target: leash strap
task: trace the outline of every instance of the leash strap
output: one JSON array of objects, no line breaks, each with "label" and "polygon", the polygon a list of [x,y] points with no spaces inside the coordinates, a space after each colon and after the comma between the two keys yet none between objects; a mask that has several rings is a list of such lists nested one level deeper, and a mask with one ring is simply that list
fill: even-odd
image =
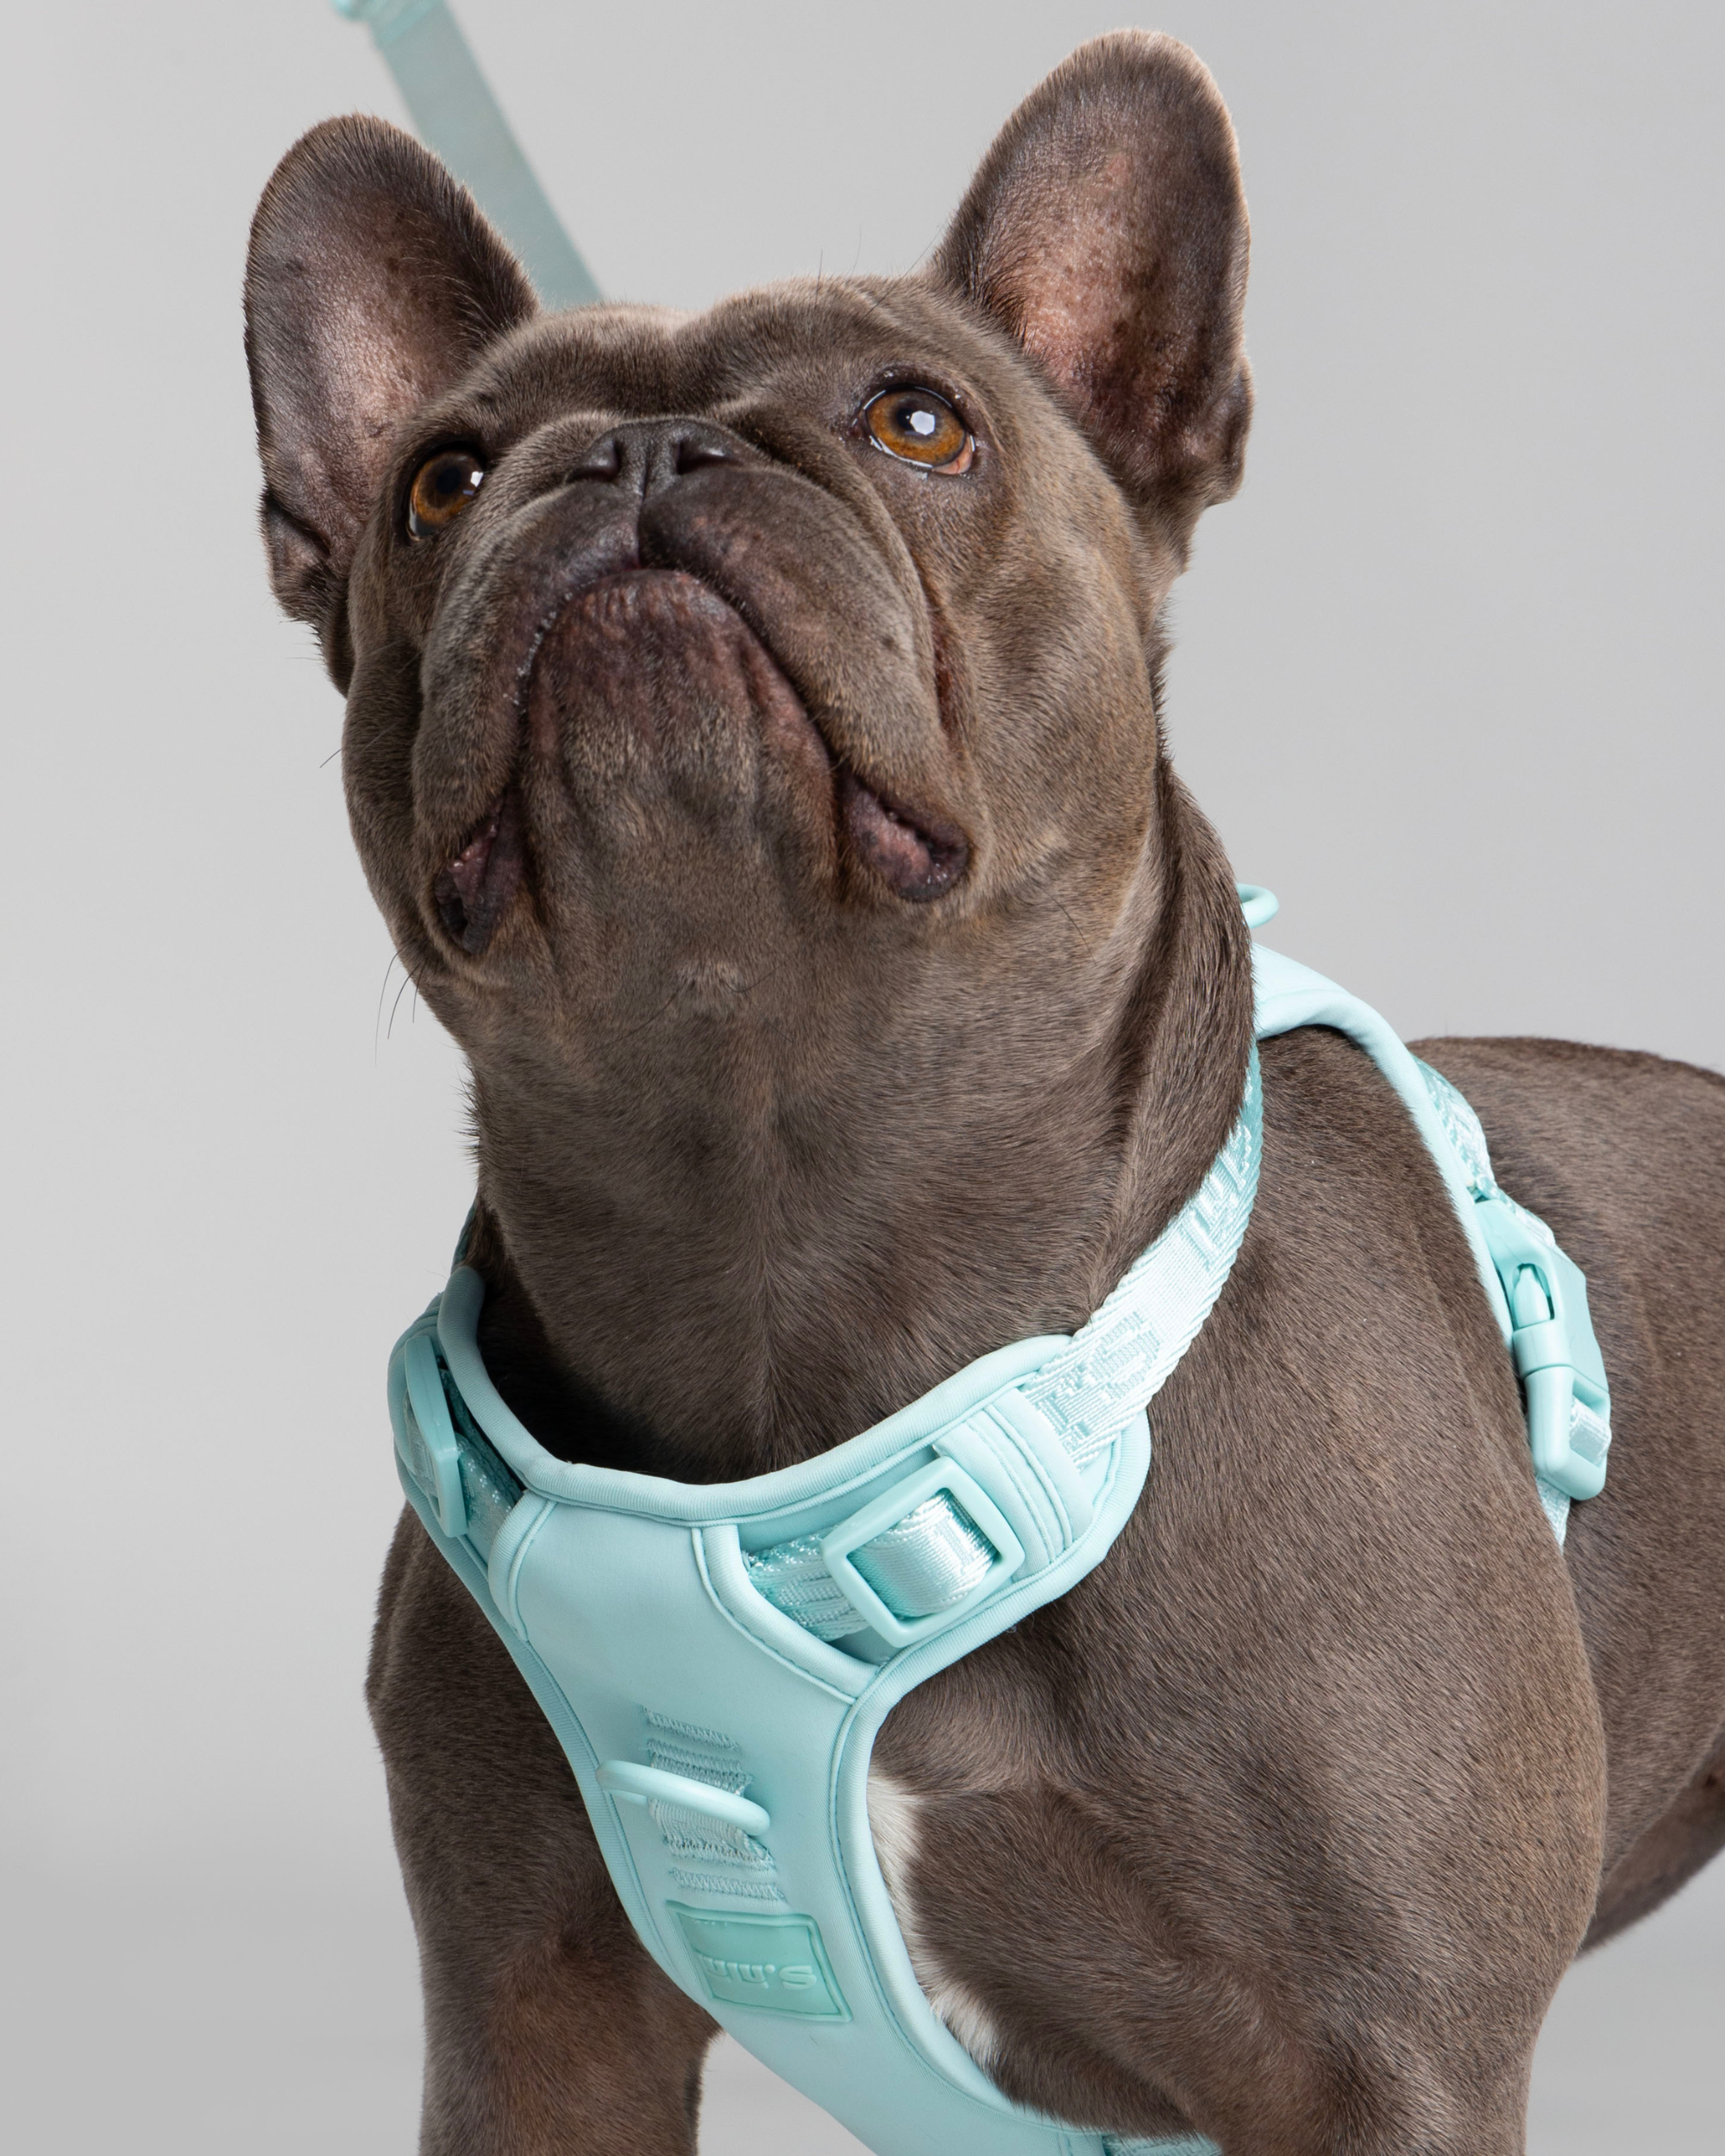
[{"label": "leash strap", "polygon": [[597,283],[567,233],[521,149],[446,0],[331,0],[338,14],[369,27],[376,47],[392,72],[420,138],[463,182],[520,258],[545,304],[555,309],[584,305],[601,298]]}]

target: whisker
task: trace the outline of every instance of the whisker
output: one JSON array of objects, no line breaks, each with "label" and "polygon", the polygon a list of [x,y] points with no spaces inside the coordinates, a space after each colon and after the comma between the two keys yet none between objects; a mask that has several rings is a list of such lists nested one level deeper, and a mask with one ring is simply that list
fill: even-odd
[{"label": "whisker", "polygon": [[1075,936],[1082,943],[1082,938],[1076,922],[1063,901],[1055,895],[1054,902],[1073,931]]},{"label": "whisker", "polygon": [[936,248],[942,235],[937,234],[925,246],[912,263],[906,274],[913,275]]},{"label": "whisker", "polygon": [[387,993],[390,976],[399,958],[399,951],[392,947],[380,987],[374,1022],[374,1063],[377,1060],[380,1050],[380,1038],[382,1028],[384,1000]]},{"label": "whisker", "polygon": [[[737,993],[739,998],[750,996],[787,969],[795,962],[795,954],[791,954],[747,981]],[[675,1004],[684,992],[681,987],[674,991],[661,1006],[637,1025],[624,1029],[615,1037],[620,1039],[629,1039],[654,1025]]]}]

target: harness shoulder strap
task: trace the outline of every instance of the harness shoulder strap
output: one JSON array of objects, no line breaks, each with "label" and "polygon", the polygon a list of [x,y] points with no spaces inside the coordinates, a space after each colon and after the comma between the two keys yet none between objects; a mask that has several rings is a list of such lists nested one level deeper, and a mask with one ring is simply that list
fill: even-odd
[{"label": "harness shoulder strap", "polygon": [[1561,1250],[1547,1225],[1503,1192],[1493,1175],[1484,1131],[1473,1110],[1453,1085],[1414,1056],[1378,1013],[1331,981],[1261,944],[1253,945],[1259,1039],[1308,1025],[1333,1026],[1364,1049],[1397,1093],[1437,1164],[1472,1250],[1483,1288],[1521,1382],[1540,1502],[1560,1543],[1565,1536],[1571,1500],[1595,1496],[1603,1486],[1610,1438],[1609,1386],[1589,1311],[1584,1276]]}]

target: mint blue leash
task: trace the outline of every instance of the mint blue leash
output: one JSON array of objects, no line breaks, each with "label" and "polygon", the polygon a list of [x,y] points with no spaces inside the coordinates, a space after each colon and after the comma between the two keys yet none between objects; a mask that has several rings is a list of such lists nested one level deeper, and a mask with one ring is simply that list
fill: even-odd
[{"label": "mint blue leash", "polygon": [[392,72],[421,139],[468,188],[487,216],[518,254],[543,302],[554,309],[598,302],[600,291],[520,148],[446,0],[331,0],[336,12],[370,28],[376,47]]}]

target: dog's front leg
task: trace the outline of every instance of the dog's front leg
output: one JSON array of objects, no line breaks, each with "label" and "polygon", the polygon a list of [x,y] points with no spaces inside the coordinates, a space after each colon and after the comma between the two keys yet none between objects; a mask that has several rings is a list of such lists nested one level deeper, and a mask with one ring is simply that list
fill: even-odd
[{"label": "dog's front leg", "polygon": [[421,1952],[427,2046],[422,2156],[555,2156],[603,2149],[610,2156],[691,2156],[695,2142],[702,2062],[715,2025],[662,1974],[639,1944],[614,1894],[571,1772],[543,1714],[483,1616],[408,1512],[400,1522],[386,1568],[367,1691],[386,1764],[394,1832]]}]

